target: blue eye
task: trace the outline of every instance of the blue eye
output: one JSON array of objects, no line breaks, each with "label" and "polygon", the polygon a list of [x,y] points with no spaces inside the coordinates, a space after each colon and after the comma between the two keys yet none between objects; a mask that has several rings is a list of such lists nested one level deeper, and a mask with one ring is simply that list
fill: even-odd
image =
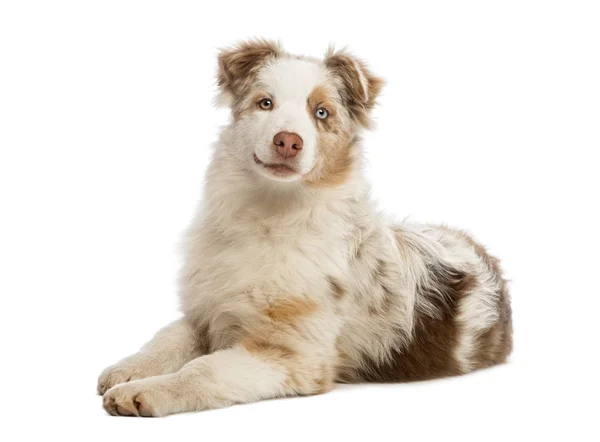
[{"label": "blue eye", "polygon": [[324,108],[320,108],[315,112],[315,116],[319,119],[324,119],[328,117],[328,111]]}]

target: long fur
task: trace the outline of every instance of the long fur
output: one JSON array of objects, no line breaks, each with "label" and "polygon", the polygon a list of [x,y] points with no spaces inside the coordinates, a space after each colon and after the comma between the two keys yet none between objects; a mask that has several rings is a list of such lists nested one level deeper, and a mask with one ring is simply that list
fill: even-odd
[{"label": "long fur", "polygon": [[[223,51],[219,58],[218,84],[234,116],[217,141],[207,174],[203,202],[186,235],[185,261],[180,278],[181,318],[158,333],[141,351],[104,370],[97,385],[107,411],[116,415],[154,416],[220,407],[272,397],[324,393],[336,382],[400,382],[463,374],[505,361],[512,347],[512,328],[507,288],[497,261],[467,234],[443,226],[387,224],[374,207],[361,168],[360,129],[369,125],[369,114],[384,83],[348,52],[329,51],[323,61],[290,55],[275,44],[257,39]],[[295,132],[305,141],[302,149],[293,159],[279,158],[271,140],[277,131]],[[330,116],[322,120],[315,117],[317,108],[326,108]],[[274,103],[267,111],[256,104],[266,97]],[[273,172],[270,163],[285,164],[282,172]]]}]

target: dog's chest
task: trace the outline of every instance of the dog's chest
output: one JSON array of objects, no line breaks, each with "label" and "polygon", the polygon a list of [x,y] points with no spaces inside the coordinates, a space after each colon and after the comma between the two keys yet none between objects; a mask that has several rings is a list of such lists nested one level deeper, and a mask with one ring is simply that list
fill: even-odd
[{"label": "dog's chest", "polygon": [[223,282],[225,291],[244,289],[260,288],[266,291],[275,290],[285,290],[294,292],[307,291],[310,287],[310,281],[323,277],[332,272],[338,274],[347,264],[347,247],[341,235],[330,234],[314,229],[280,229],[269,227],[250,235],[219,239],[214,242],[212,257],[207,276],[213,281],[212,277],[222,274],[223,278],[216,278]]},{"label": "dog's chest", "polygon": [[202,246],[198,252],[204,254],[193,271],[195,280],[192,289],[188,291],[187,310],[194,310],[205,318],[212,338],[214,349],[227,347],[237,340],[260,319],[261,312],[275,300],[288,297],[309,297],[317,302],[328,295],[329,285],[327,276],[343,274],[347,269],[349,248],[345,234],[340,229],[332,230],[327,226],[304,225],[292,226],[270,225],[252,225],[246,232],[239,226],[232,226],[230,235],[209,235],[204,237]]}]

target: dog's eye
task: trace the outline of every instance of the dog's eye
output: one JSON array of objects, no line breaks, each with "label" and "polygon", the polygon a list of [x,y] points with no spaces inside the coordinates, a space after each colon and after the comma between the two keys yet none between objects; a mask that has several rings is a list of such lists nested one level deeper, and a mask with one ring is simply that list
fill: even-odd
[{"label": "dog's eye", "polygon": [[260,105],[261,109],[268,110],[272,108],[273,104],[272,100],[271,100],[267,98],[263,98],[259,103],[259,107]]},{"label": "dog's eye", "polygon": [[328,111],[324,108],[320,108],[316,110],[315,116],[319,119],[324,119],[328,117]]}]

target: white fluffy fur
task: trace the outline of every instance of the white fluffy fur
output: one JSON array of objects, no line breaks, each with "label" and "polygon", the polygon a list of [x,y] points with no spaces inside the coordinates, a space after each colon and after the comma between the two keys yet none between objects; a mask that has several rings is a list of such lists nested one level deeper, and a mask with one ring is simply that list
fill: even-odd
[{"label": "white fluffy fur", "polygon": [[[365,368],[365,356],[379,364],[391,363],[395,350],[407,349],[415,339],[415,318],[441,315],[440,306],[446,293],[439,293],[431,269],[448,267],[473,276],[477,282],[460,302],[457,320],[461,324],[459,343],[453,351],[463,373],[471,371],[477,338],[498,321],[498,295],[502,282],[463,235],[441,228],[409,225],[387,226],[369,198],[369,188],[357,164],[341,185],[314,188],[301,181],[303,175],[314,169],[319,152],[318,129],[307,107],[307,97],[316,86],[340,87],[321,62],[285,57],[267,61],[255,80],[254,88],[272,96],[277,105],[272,112],[252,111],[223,129],[208,170],[203,202],[186,236],[185,262],[180,279],[182,318],[158,333],[140,352],[109,368],[100,376],[99,391],[104,394],[105,408],[112,414],[159,416],[177,412],[214,408],[276,396],[319,393],[328,389],[333,382]],[[304,141],[298,175],[283,183],[253,161],[254,154],[267,163],[275,160],[271,138],[281,130],[299,133]],[[364,94],[368,97],[368,77],[355,62]]]}]

